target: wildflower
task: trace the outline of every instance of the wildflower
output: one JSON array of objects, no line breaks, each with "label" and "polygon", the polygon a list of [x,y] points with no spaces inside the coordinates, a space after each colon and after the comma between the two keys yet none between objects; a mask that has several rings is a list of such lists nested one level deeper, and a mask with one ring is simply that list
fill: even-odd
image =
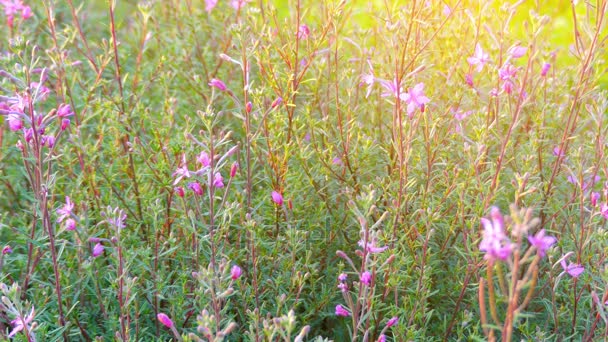
[{"label": "wildflower", "polygon": [[504,231],[504,219],[498,208],[494,207],[491,210],[491,220],[484,218],[480,219],[484,228],[483,234],[483,238],[479,246],[480,251],[486,252],[485,259],[493,262],[496,259],[506,260],[511,253],[511,244]]},{"label": "wildflower", "polygon": [[248,3],[252,1],[253,0],[231,0],[231,5],[235,10],[239,10],[243,7]]},{"label": "wildflower", "polygon": [[252,104],[251,102],[247,102],[245,109],[246,109],[246,113],[251,113],[252,109]]},{"label": "wildflower", "polygon": [[29,331],[30,329],[30,325],[33,320],[35,313],[34,307],[33,306],[29,314],[25,317],[19,316],[10,322],[13,326],[12,330],[7,337],[12,338],[18,333],[24,330]]},{"label": "wildflower", "polygon": [[346,273],[342,273],[338,276],[338,280],[341,282],[345,282],[347,279],[347,275]]},{"label": "wildflower", "polygon": [[20,13],[22,19],[27,19],[33,16],[33,14],[30,7],[23,4],[23,0],[2,0],[0,3],[4,8],[5,15],[7,19],[7,23],[9,27],[13,27],[14,19],[15,15]]},{"label": "wildflower", "polygon": [[34,134],[34,132],[32,128],[28,128],[22,133],[24,133],[24,137],[27,143],[28,141],[28,143],[32,142]]},{"label": "wildflower", "polygon": [[57,223],[63,222],[66,218],[70,217],[74,208],[74,204],[67,195],[66,198],[66,202],[64,206],[56,210],[57,214],[61,215],[57,218]]},{"label": "wildflower", "polygon": [[365,74],[361,76],[362,80],[363,83],[367,84],[368,88],[367,87],[366,98],[368,98],[371,93],[375,79],[375,78],[373,74]]},{"label": "wildflower", "polygon": [[381,94],[381,97],[388,97],[393,96],[396,98],[401,98],[402,93],[403,95],[403,90],[401,86],[397,84],[397,80],[395,79],[391,82],[384,80],[377,80],[380,84],[385,90],[386,91]]},{"label": "wildflower", "polygon": [[541,69],[541,74],[540,72],[541,77],[546,77],[547,74],[551,67],[551,64],[549,63],[544,63]]},{"label": "wildflower", "polygon": [[197,158],[197,161],[202,164],[203,167],[207,167],[210,166],[211,162],[211,160],[209,156],[206,152],[202,151]]},{"label": "wildflower", "polygon": [[472,66],[476,66],[476,71],[480,73],[483,69],[484,65],[490,62],[489,56],[486,52],[485,53],[478,42],[475,49],[475,54],[471,57],[467,58],[468,63]]},{"label": "wildflower", "polygon": [[2,250],[2,254],[4,255],[12,253],[13,250],[12,249],[10,246],[11,245],[8,245],[4,246]]},{"label": "wildflower", "polygon": [[[120,230],[126,227],[125,222],[127,216],[124,212],[124,211],[118,208],[115,208],[112,212],[111,214],[105,214],[107,217],[106,222],[110,225]],[[108,211],[112,208],[108,207]]]},{"label": "wildflower", "polygon": [[360,276],[360,281],[365,285],[369,286],[371,283],[372,276],[370,272],[368,271],[364,271]]},{"label": "wildflower", "polygon": [[61,104],[57,110],[57,115],[62,118],[65,118],[74,115],[70,105],[68,104]]},{"label": "wildflower", "polygon": [[167,315],[163,313],[159,313],[158,315],[157,313],[157,319],[164,325],[168,328],[170,329],[172,328],[174,323],[173,322]]},{"label": "wildflower", "polygon": [[507,63],[503,67],[499,69],[498,74],[499,72],[499,78],[504,81],[512,79],[516,77],[518,70],[516,67],[511,64]]},{"label": "wildflower", "polygon": [[300,25],[298,29],[298,39],[308,39],[309,35],[310,35],[310,31],[309,27],[305,24],[301,25]]},{"label": "wildflower", "polygon": [[182,157],[182,161],[181,165],[173,174],[174,178],[177,174],[178,177],[175,179],[174,184],[175,186],[181,179],[185,178],[189,178],[191,175],[189,170],[188,169],[185,154],[183,154]]},{"label": "wildflower", "polygon": [[242,273],[242,269],[239,266],[235,265],[231,267],[231,279],[234,280],[235,280],[241,277]]},{"label": "wildflower", "polygon": [[64,118],[63,120],[62,118],[61,126],[61,130],[64,131],[68,128],[70,124],[70,120],[66,118]]},{"label": "wildflower", "polygon": [[511,56],[511,57],[515,59],[523,57],[525,55],[527,51],[527,47],[520,46],[518,45],[514,45],[516,46],[511,47],[508,52]]},{"label": "wildflower", "polygon": [[375,238],[373,238],[372,241],[367,242],[367,244],[362,240],[359,241],[358,244],[360,247],[365,248],[368,253],[373,253],[371,254],[380,253],[388,249],[388,246],[378,247],[376,244]]},{"label": "wildflower", "polygon": [[55,137],[51,135],[47,136],[42,137],[42,143],[43,147],[45,145],[49,147],[47,148],[53,148],[55,144]]},{"label": "wildflower", "polygon": [[392,327],[398,324],[398,320],[399,318],[398,316],[394,316],[387,322],[386,327]]},{"label": "wildflower", "polygon": [[564,151],[558,146],[555,146],[553,150],[553,155],[557,157],[564,157],[565,155]]},{"label": "wildflower", "polygon": [[540,257],[544,257],[547,250],[558,241],[555,237],[545,235],[545,230],[541,229],[535,236],[528,236],[528,240],[532,246],[536,248]]},{"label": "wildflower", "polygon": [[76,221],[74,219],[70,218],[65,221],[65,229],[71,231],[75,230],[76,228]]},{"label": "wildflower", "polygon": [[33,82],[29,85],[31,89],[35,89],[37,91],[36,98],[39,101],[45,101],[48,97],[50,93],[50,89],[47,87],[38,82]]},{"label": "wildflower", "polygon": [[104,250],[104,246],[100,243],[102,242],[97,242],[93,249],[92,254],[93,257],[98,257],[102,254]]},{"label": "wildflower", "polygon": [[221,91],[226,91],[227,89],[227,88],[224,82],[218,79],[214,78],[208,83],[209,86],[214,87],[220,90]]},{"label": "wildflower", "polygon": [[443,10],[442,12],[444,16],[448,16],[452,13],[452,9],[446,4],[444,4]]},{"label": "wildflower", "polygon": [[23,128],[23,124],[21,119],[19,115],[17,114],[9,114],[7,118],[9,125],[10,130],[14,132],[21,130]]},{"label": "wildflower", "polygon": [[600,208],[600,212],[604,217],[604,218],[608,219],[608,203],[602,203],[601,207]]},{"label": "wildflower", "polygon": [[283,101],[282,97],[280,97],[276,98],[273,102],[272,101],[271,108],[275,108],[280,105]]},{"label": "wildflower", "polygon": [[454,118],[458,121],[462,121],[472,114],[474,112],[472,111],[467,111],[465,112],[461,110],[458,110],[454,112]]},{"label": "wildflower", "polygon": [[214,173],[213,186],[217,188],[221,188],[224,187],[223,178],[219,172]]},{"label": "wildflower", "polygon": [[337,157],[335,157],[334,159],[333,157],[332,164],[337,165],[342,165],[342,161],[341,158]]},{"label": "wildflower", "polygon": [[218,2],[218,0],[205,0],[205,11],[208,13],[210,13],[216,6]]},{"label": "wildflower", "polygon": [[420,108],[421,112],[424,112],[425,104],[429,102],[429,98],[425,96],[423,92],[424,85],[423,83],[419,83],[413,87],[414,88],[409,89],[407,93],[401,95],[400,98],[408,104],[407,109],[408,116],[411,118],[416,108]]},{"label": "wildflower", "polygon": [[584,271],[584,266],[580,265],[581,264],[570,263],[566,263],[567,258],[574,253],[570,252],[566,254],[560,259],[560,263],[565,272],[569,274],[570,276],[574,278],[578,278]]},{"label": "wildflower", "polygon": [[386,335],[382,334],[381,334],[378,339],[377,342],[386,342]]},{"label": "wildflower", "polygon": [[473,75],[469,73],[468,72],[465,76],[465,82],[469,87],[473,88],[474,86]]},{"label": "wildflower", "polygon": [[199,182],[197,180],[196,182],[192,182],[187,185],[187,187],[195,193],[195,194],[200,196],[203,195],[203,190]]},{"label": "wildflower", "polygon": [[335,308],[335,314],[338,316],[342,317],[346,317],[350,316],[350,312],[341,305],[339,303]]},{"label": "wildflower", "polygon": [[281,206],[283,205],[283,198],[282,194],[276,191],[272,191],[271,198],[272,196],[272,200],[276,205]]},{"label": "wildflower", "polygon": [[238,162],[234,162],[231,166],[230,173],[230,178],[234,178],[235,177],[239,167],[239,163]]},{"label": "wildflower", "polygon": [[600,193],[596,192],[592,192],[591,195],[591,204],[593,207],[597,206],[598,201],[600,198]]},{"label": "wildflower", "polygon": [[182,198],[185,196],[185,192],[183,187],[179,186],[177,187],[175,187],[174,190],[177,195]]}]

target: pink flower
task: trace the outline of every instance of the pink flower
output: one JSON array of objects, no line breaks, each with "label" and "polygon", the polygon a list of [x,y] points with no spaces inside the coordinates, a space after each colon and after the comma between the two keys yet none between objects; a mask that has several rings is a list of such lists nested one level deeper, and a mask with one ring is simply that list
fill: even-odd
[{"label": "pink flower", "polygon": [[231,5],[235,10],[239,10],[243,7],[248,3],[252,1],[253,0],[231,0]]},{"label": "pink flower", "polygon": [[368,241],[367,244],[362,240],[359,241],[358,244],[360,247],[365,248],[368,253],[370,253],[374,254],[383,252],[388,249],[388,246],[378,247],[377,244],[377,240],[376,242],[374,238],[372,241]]},{"label": "pink flower", "polygon": [[338,316],[342,317],[346,317],[350,316],[350,312],[341,305],[340,304],[335,307],[335,314]]},{"label": "pink flower", "polygon": [[61,118],[65,118],[74,115],[74,114],[69,104],[61,104],[57,110],[57,115]]},{"label": "pink flower", "polygon": [[241,277],[242,273],[242,269],[239,266],[235,265],[231,267],[231,279],[234,280],[235,280]]},{"label": "pink flower", "polygon": [[251,102],[247,102],[245,109],[246,109],[246,113],[251,113],[252,109],[252,104]]},{"label": "pink flower", "polygon": [[600,208],[600,212],[604,217],[604,218],[608,219],[608,203],[602,203]]},{"label": "pink flower", "polygon": [[183,187],[179,186],[177,187],[175,187],[174,190],[177,195],[182,198],[185,196],[185,192]]},{"label": "pink flower", "polygon": [[43,147],[45,145],[49,147],[47,148],[51,148],[54,147],[56,141],[54,136],[50,135],[48,136],[43,136],[42,139],[42,143]]},{"label": "pink flower", "polygon": [[203,190],[199,182],[197,181],[196,181],[188,184],[187,187],[195,193],[195,194],[200,196],[203,195]]},{"label": "pink flower", "polygon": [[593,207],[597,206],[598,201],[600,198],[600,193],[596,192],[592,192],[591,195],[591,204]]},{"label": "pink flower", "polygon": [[159,313],[158,315],[157,313],[157,319],[165,326],[170,329],[173,328],[174,323],[173,322],[167,315],[163,313]]},{"label": "pink flower", "polygon": [[518,45],[514,45],[516,46],[511,47],[508,52],[511,56],[511,57],[515,59],[523,57],[525,55],[527,51],[527,47],[523,47]]},{"label": "pink flower", "polygon": [[26,328],[28,328],[25,330],[29,331],[30,330],[30,326],[29,326],[33,320],[35,313],[34,307],[33,306],[29,314],[25,317],[19,316],[10,322],[13,326],[13,329],[11,331],[8,336],[10,338],[14,337],[16,334],[22,331]]},{"label": "pink flower", "polygon": [[282,194],[276,191],[272,191],[271,198],[272,196],[272,200],[276,205],[281,206],[283,205],[283,198]]},{"label": "pink flower", "polygon": [[425,104],[429,102],[429,98],[424,95],[423,91],[424,87],[424,83],[419,83],[412,88],[408,90],[408,92],[400,95],[400,98],[408,104],[407,109],[408,116],[411,118],[417,107],[424,113]]},{"label": "pink flower", "polygon": [[60,215],[57,220],[57,223],[63,222],[65,219],[70,217],[74,208],[74,203],[72,203],[70,199],[67,195],[66,198],[66,202],[64,206],[56,210],[57,214]]},{"label": "pink flower", "polygon": [[94,247],[92,252],[92,256],[96,258],[97,257],[98,257],[102,254],[104,250],[104,246],[100,243],[102,242],[98,242]]},{"label": "pink flower", "polygon": [[585,268],[581,265],[580,264],[568,263],[567,265],[566,260],[567,260],[569,256],[573,254],[572,252],[569,252],[561,258],[560,263],[565,272],[569,274],[572,278],[577,278],[583,273]]},{"label": "pink flower", "polygon": [[377,342],[386,342],[386,336],[385,334],[381,334],[378,339]]},{"label": "pink flower", "polygon": [[74,219],[70,218],[65,221],[65,229],[71,231],[75,230],[76,228],[76,221]]},{"label": "pink flower", "polygon": [[13,250],[12,249],[10,246],[11,245],[8,245],[4,246],[2,250],[2,254],[4,255],[12,253]]},{"label": "pink flower", "polygon": [[535,236],[529,236],[528,239],[531,245],[535,247],[540,257],[544,257],[547,250],[558,241],[555,237],[545,235],[545,230],[541,229]]},{"label": "pink flower", "polygon": [[208,13],[210,13],[216,6],[218,2],[218,0],[205,0],[205,11]]},{"label": "pink flower", "polygon": [[386,327],[392,327],[398,324],[398,320],[399,318],[398,316],[394,316],[387,322]]},{"label": "pink flower", "polygon": [[308,39],[309,35],[310,35],[310,31],[309,27],[305,24],[302,25],[301,24],[298,30],[298,39]]},{"label": "pink flower", "polygon": [[209,156],[206,152],[202,151],[197,158],[197,161],[202,164],[203,167],[207,167],[210,166],[211,162],[211,160]]},{"label": "pink flower", "polygon": [[504,81],[516,78],[518,70],[516,67],[511,64],[507,63],[503,67],[499,69],[498,74],[499,72],[499,78]]},{"label": "pink flower", "polygon": [[347,279],[347,275],[346,273],[342,273],[338,276],[338,280],[341,282],[345,282]]},{"label": "pink flower", "polygon": [[396,98],[401,98],[402,94],[403,94],[403,90],[401,86],[397,84],[397,80],[395,79],[391,82],[381,79],[377,79],[378,83],[386,90],[381,95],[381,97],[390,97],[392,96]]},{"label": "pink flower", "polygon": [[226,91],[227,89],[227,88],[224,82],[218,79],[214,78],[208,83],[209,86],[214,87],[220,90],[221,91]]},{"label": "pink flower", "polygon": [[490,216],[491,220],[484,218],[480,219],[484,228],[483,234],[483,238],[479,246],[480,251],[486,252],[485,259],[493,262],[496,259],[505,260],[511,255],[512,246],[510,241],[505,234],[504,227],[504,219],[498,208],[492,207]]},{"label": "pink flower", "polygon": [[9,27],[13,27],[14,18],[16,14],[20,14],[23,19],[28,19],[33,15],[30,7],[23,4],[23,0],[1,0],[0,3],[4,8],[5,15],[7,19],[7,23]]},{"label": "pink flower", "polygon": [[480,44],[478,43],[477,42],[475,50],[475,54],[471,57],[467,58],[468,63],[472,66],[476,66],[476,71],[480,73],[483,69],[484,65],[490,62],[489,55],[483,51]]},{"label": "pink flower", "polygon": [[23,128],[23,124],[21,119],[19,115],[15,114],[9,114],[7,118],[9,125],[10,130],[14,132],[21,130]]},{"label": "pink flower", "polygon": [[551,67],[551,64],[549,63],[544,63],[541,69],[541,77],[546,77],[547,74]]},{"label": "pink flower", "polygon": [[372,276],[370,272],[366,271],[360,275],[360,280],[363,284],[368,286],[371,284]]},{"label": "pink flower", "polygon": [[222,188],[224,187],[223,178],[219,172],[214,173],[213,186],[217,188]]}]

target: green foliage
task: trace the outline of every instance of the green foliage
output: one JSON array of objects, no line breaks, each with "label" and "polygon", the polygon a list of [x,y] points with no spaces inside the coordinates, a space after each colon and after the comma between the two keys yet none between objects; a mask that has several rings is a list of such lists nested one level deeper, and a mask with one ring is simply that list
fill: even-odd
[{"label": "green foliage", "polygon": [[[54,149],[42,148],[39,156],[23,154],[17,142],[35,149],[21,131],[13,132],[5,124],[0,139],[0,248],[10,244],[13,252],[0,255],[0,279],[3,295],[0,310],[0,340],[15,327],[11,321],[35,308],[33,329],[40,340],[304,341],[387,340],[485,340],[484,331],[504,329],[491,321],[482,326],[479,296],[480,279],[486,276],[480,221],[494,205],[506,211],[510,204],[532,208],[542,227],[559,241],[541,262],[535,296],[514,321],[514,340],[563,340],[577,336],[599,340],[607,329],[607,213],[601,214],[601,203],[608,203],[606,157],[607,118],[605,0],[570,5],[570,1],[544,1],[515,3],[458,1],[252,1],[237,10],[222,0],[208,13],[203,0],[169,1],[44,1],[31,4],[34,16],[26,20],[16,14],[12,28],[3,17],[0,44],[0,103],[11,97],[30,95],[45,69],[49,98],[35,103],[36,112],[54,118],[49,125],[58,136]],[[383,93],[395,78],[401,80],[401,96],[421,82],[430,102],[408,114],[407,102]],[[518,69],[513,93],[506,92],[497,71],[508,62]],[[358,318],[336,316],[335,309],[349,299],[368,309]],[[558,262],[565,253],[586,269],[578,279],[566,275]],[[67,195],[76,204],[70,216],[77,222],[75,231],[57,220]],[[491,56],[481,73],[467,62],[478,44]],[[60,133],[61,118],[52,117],[61,104],[69,104],[74,111],[69,128]],[[368,236],[388,250],[369,256],[359,242]],[[522,58],[509,58],[509,48],[519,43],[528,49]],[[350,293],[342,295],[337,276],[347,272]],[[373,286],[359,286],[362,271],[373,273]],[[28,165],[40,167],[43,176],[37,187]],[[169,329],[156,316],[164,312],[175,325]],[[213,79],[224,81],[226,90],[208,85]],[[124,228],[117,222],[118,208],[126,215]],[[592,191],[601,194],[597,206],[589,202]],[[540,76],[543,63],[552,63],[548,75]],[[209,154],[209,166],[199,160],[201,151]],[[388,319],[399,316],[399,324],[386,328]],[[241,266],[242,276],[230,273],[234,265]],[[272,198],[273,190],[282,195],[283,204]],[[100,255],[92,255],[97,244],[104,246]],[[15,340],[27,341],[26,333],[19,332]],[[201,186],[200,195],[193,192],[193,181]],[[298,34],[305,24],[311,34]],[[224,186],[213,185],[220,175]],[[191,173],[179,176],[183,166]],[[342,250],[351,260],[335,254]]]}]

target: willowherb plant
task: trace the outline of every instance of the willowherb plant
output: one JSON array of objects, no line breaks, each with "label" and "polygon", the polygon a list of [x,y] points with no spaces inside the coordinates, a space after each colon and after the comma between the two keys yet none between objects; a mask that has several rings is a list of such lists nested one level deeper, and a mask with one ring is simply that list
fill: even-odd
[{"label": "willowherb plant", "polygon": [[[537,218],[532,218],[532,209],[521,209],[511,206],[511,216],[504,217],[496,206],[491,208],[490,218],[481,218],[483,228],[483,236],[479,246],[480,251],[485,252],[484,258],[486,262],[486,278],[481,277],[479,285],[479,304],[483,329],[487,338],[492,341],[496,340],[495,327],[488,327],[485,292],[487,287],[490,314],[493,324],[497,327],[502,326],[501,332],[503,341],[511,341],[513,337],[513,329],[521,313],[527,306],[533,297],[539,276],[540,262],[545,257],[547,250],[553,246],[558,240],[554,237],[546,235],[545,230],[541,229],[534,235],[530,235],[532,231],[541,221]],[[503,298],[506,303],[502,320],[499,315],[499,308]],[[495,278],[497,278],[499,286],[495,287]]]},{"label": "willowherb plant", "polygon": [[35,310],[34,306],[25,302],[25,304],[20,298],[20,290],[16,282],[9,287],[5,283],[0,283],[1,298],[0,307],[0,317],[5,317],[9,320],[12,327],[7,337],[9,338],[13,338],[19,333],[23,334],[28,342],[33,342],[37,341],[35,331],[39,325],[34,321],[35,317]]}]

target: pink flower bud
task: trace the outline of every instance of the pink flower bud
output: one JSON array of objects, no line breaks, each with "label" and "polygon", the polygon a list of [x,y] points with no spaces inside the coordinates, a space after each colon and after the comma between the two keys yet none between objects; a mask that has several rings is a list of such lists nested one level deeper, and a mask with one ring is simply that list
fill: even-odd
[{"label": "pink flower bud", "polygon": [[226,91],[227,89],[227,88],[224,82],[218,79],[213,78],[208,84],[209,86],[214,87],[220,90],[221,91]]},{"label": "pink flower bud", "polygon": [[56,141],[54,136],[46,136],[45,143],[48,148],[53,148],[55,144],[55,140]]},{"label": "pink flower bud", "polygon": [[271,105],[271,108],[275,108],[280,105],[283,101],[282,97],[279,97],[273,101]]},{"label": "pink flower bud", "polygon": [[167,315],[163,313],[159,313],[157,316],[157,319],[164,325],[168,328],[170,329],[173,328],[174,323],[173,322]]},{"label": "pink flower bud", "polygon": [[4,255],[12,253],[13,250],[12,249],[10,246],[11,245],[8,245],[4,246],[2,250],[2,254]]},{"label": "pink flower bud", "polygon": [[392,327],[396,325],[397,325],[399,317],[395,316],[390,319],[389,320],[386,325],[388,327]]},{"label": "pink flower bud", "polygon": [[591,195],[591,204],[593,207],[597,206],[598,201],[600,197],[600,193],[598,192],[592,192]]},{"label": "pink flower bud", "polygon": [[214,175],[213,186],[217,188],[222,188],[224,187],[223,178],[219,172],[216,172]]},{"label": "pink flower bud", "polygon": [[98,257],[102,254],[104,250],[104,246],[99,242],[94,246],[92,253],[92,256],[96,258],[97,257]]},{"label": "pink flower bud", "polygon": [[365,285],[369,286],[371,283],[372,276],[370,272],[366,271],[360,275],[360,281]]},{"label": "pink flower bud", "polygon": [[242,269],[239,266],[235,265],[231,268],[231,279],[234,280],[235,280],[241,277],[242,273]]},{"label": "pink flower bud", "polygon": [[61,126],[61,130],[64,131],[70,126],[70,120],[66,118],[64,118],[63,120],[62,118]]},{"label": "pink flower bud", "polygon": [[282,206],[283,204],[283,198],[282,194],[276,191],[272,191],[272,201],[279,206]]},{"label": "pink flower bud", "polygon": [[191,182],[193,183],[189,183],[187,187],[191,190],[196,194],[200,196],[203,195],[203,191],[201,186],[200,183],[196,182]]},{"label": "pink flower bud", "polygon": [[474,87],[473,77],[471,73],[465,75],[465,83],[471,87]]},{"label": "pink flower bud", "polygon": [[511,55],[512,58],[519,58],[523,57],[526,53],[527,51],[527,47],[517,46],[513,46],[509,51]]},{"label": "pink flower bud", "polygon": [[22,142],[20,141],[22,140],[18,140],[17,144],[16,142],[16,146],[22,153],[24,150],[24,146]]},{"label": "pink flower bud", "polygon": [[175,187],[174,190],[177,195],[182,198],[185,196],[185,192],[183,187],[179,186],[177,187]]},{"label": "pink flower bud", "polygon": [[230,173],[230,177],[233,178],[234,178],[237,172],[239,167],[239,163],[238,162],[234,162],[231,167]]},{"label": "pink flower bud", "polygon": [[549,63],[544,63],[541,69],[541,76],[544,77],[546,76],[551,67],[551,64]]},{"label": "pink flower bud", "polygon": [[335,314],[338,316],[342,317],[346,317],[350,316],[350,312],[347,310],[341,305],[337,305],[335,308]]},{"label": "pink flower bud", "polygon": [[251,113],[252,109],[252,104],[251,102],[247,102],[245,109],[246,109],[246,113]]}]

